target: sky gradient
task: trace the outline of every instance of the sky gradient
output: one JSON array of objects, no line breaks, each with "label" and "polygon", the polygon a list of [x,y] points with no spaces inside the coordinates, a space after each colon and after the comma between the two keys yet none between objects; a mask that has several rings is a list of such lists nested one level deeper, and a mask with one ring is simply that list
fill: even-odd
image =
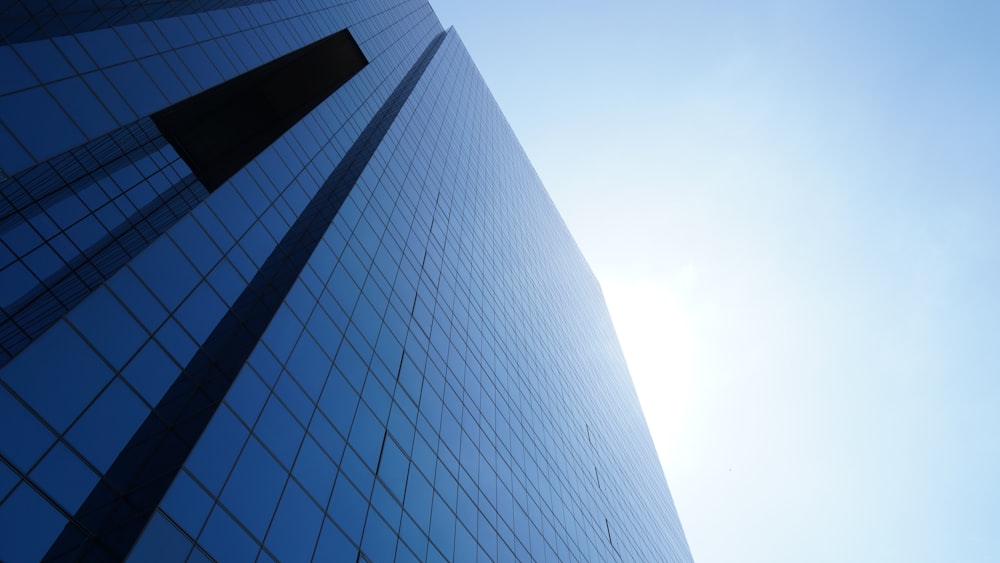
[{"label": "sky gradient", "polygon": [[992,562],[1000,560],[1000,85],[1000,4],[988,2],[734,2],[716,1],[530,2],[479,3],[431,0],[444,25],[455,25],[601,282],[696,562]]}]

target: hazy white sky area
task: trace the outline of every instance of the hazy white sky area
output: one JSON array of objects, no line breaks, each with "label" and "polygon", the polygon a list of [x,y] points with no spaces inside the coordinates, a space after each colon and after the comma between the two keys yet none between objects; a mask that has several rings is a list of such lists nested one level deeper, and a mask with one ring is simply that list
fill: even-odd
[{"label": "hazy white sky area", "polygon": [[523,1],[431,0],[444,25],[455,25],[601,282],[696,562],[703,563],[1000,562],[1000,31],[1000,3],[844,0],[732,2],[721,0]]}]

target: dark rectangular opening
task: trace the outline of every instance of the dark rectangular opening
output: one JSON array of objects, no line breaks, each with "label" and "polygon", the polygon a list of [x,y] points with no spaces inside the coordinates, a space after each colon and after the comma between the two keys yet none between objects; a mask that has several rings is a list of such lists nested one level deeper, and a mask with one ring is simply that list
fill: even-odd
[{"label": "dark rectangular opening", "polygon": [[152,118],[164,136],[175,148],[196,176],[209,191],[214,190],[266,148],[364,67],[368,61],[350,33],[345,29],[155,113]]}]

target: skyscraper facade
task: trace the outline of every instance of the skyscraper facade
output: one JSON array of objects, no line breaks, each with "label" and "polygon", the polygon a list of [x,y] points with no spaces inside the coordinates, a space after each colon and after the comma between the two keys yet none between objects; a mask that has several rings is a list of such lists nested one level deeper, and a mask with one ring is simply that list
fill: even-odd
[{"label": "skyscraper facade", "polygon": [[279,1],[236,0],[42,3],[10,2],[0,15],[0,421],[0,560],[265,561],[690,561],[691,557],[597,283],[455,31],[444,30],[425,0]]}]

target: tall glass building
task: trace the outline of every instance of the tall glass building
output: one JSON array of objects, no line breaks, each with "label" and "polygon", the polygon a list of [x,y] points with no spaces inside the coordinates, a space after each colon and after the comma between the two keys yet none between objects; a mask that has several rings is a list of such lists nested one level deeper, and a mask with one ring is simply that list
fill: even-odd
[{"label": "tall glass building", "polygon": [[0,12],[0,561],[268,561],[691,561],[687,544],[597,283],[455,31],[444,30],[425,0],[182,0],[178,1],[12,0]]}]

